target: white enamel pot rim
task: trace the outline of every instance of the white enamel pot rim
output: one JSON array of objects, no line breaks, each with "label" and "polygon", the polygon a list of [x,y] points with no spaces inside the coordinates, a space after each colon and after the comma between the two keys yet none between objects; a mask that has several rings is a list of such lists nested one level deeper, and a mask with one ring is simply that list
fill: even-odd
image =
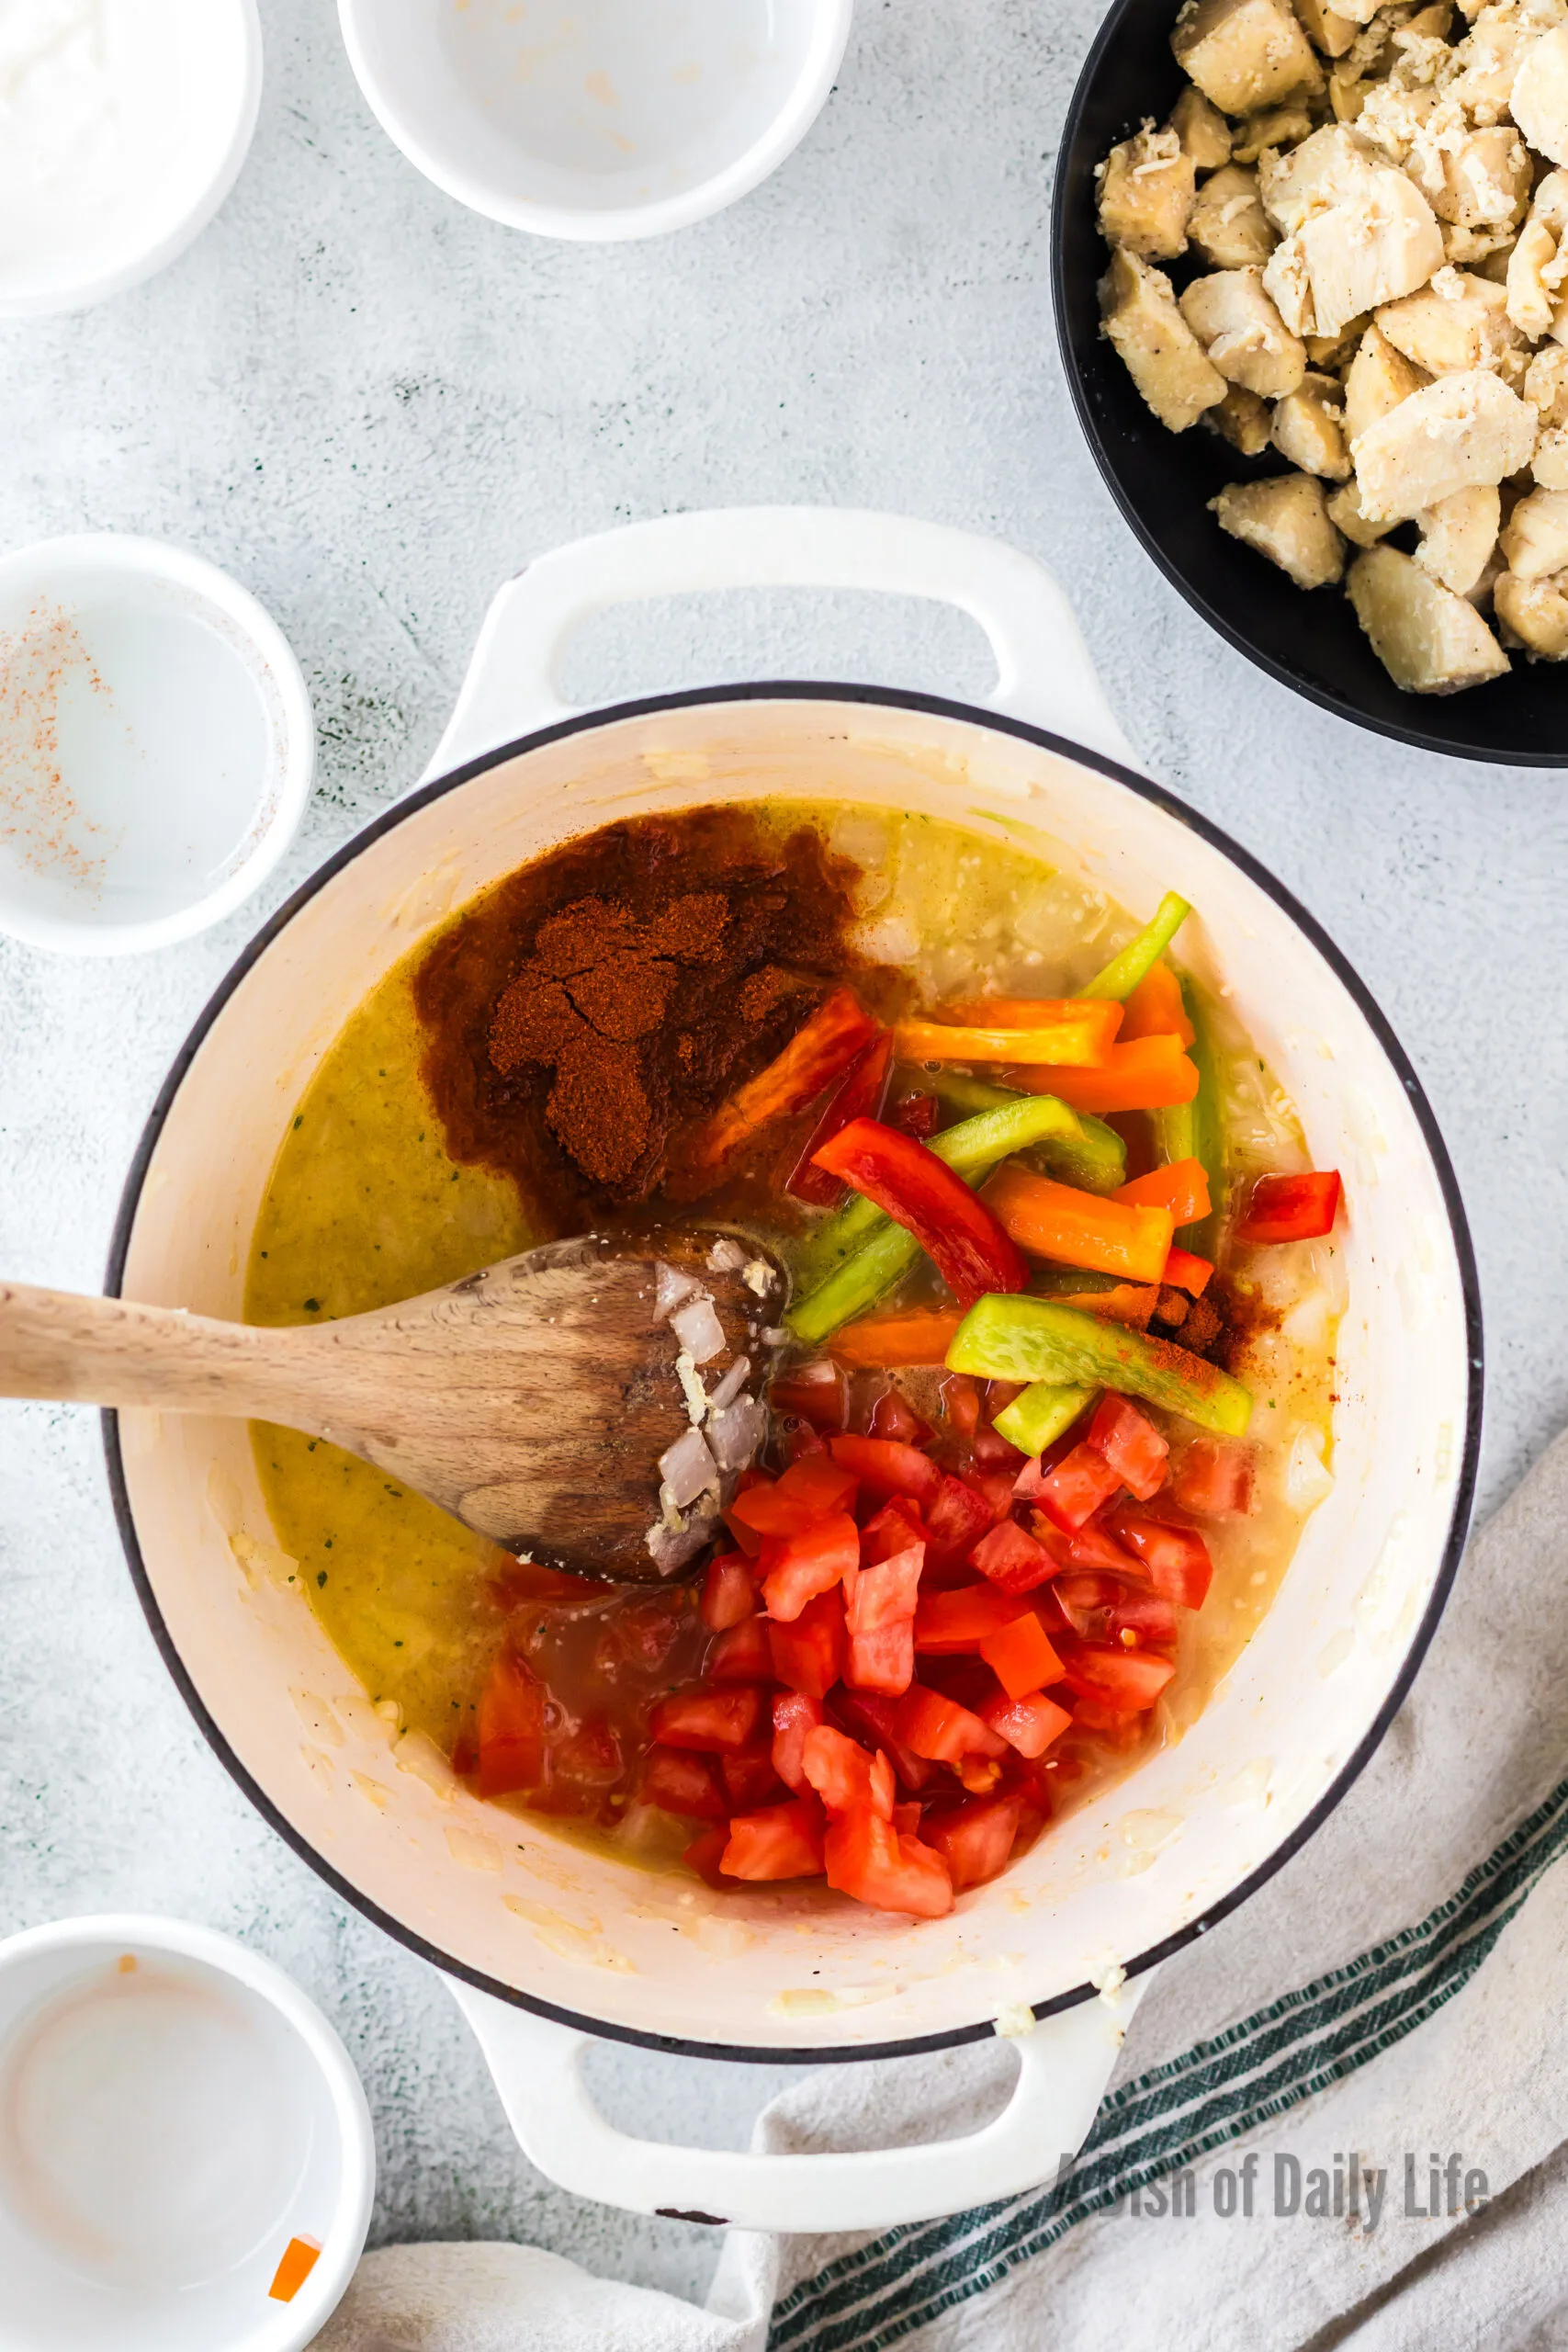
[{"label": "white enamel pot rim", "polygon": [[[1168,844],[1183,828],[1213,874],[1228,865],[1250,889],[1265,932],[1292,930],[1366,1027],[1389,1123],[1405,1122],[1402,1171],[1428,1205],[1428,1259],[1440,1299],[1452,1442],[1417,1524],[1420,1569],[1403,1567],[1407,1607],[1382,1626],[1378,1666],[1351,1709],[1344,1747],[1306,1770],[1299,1801],[1253,1830],[1247,1860],[1210,1868],[1198,1908],[1116,1957],[1134,1979],[1213,1926],[1298,1851],[1363,1769],[1405,1695],[1441,1612],[1462,1548],[1479,1448],[1482,1361],[1478,1284],[1465,1216],[1444,1145],[1419,1083],[1381,1010],[1316,922],[1245,849],[1112,752],[1121,744],[1060,590],[1014,551],[934,526],[824,511],[757,509],[637,525],[545,558],[500,592],[430,779],[333,856],[258,933],[213,997],[175,1061],[141,1140],[124,1193],[105,1286],[120,1292],[152,1160],[204,1042],[261,960],[358,860],[466,787],[501,792],[508,764],[578,745],[587,773],[593,738],[655,721],[748,725],[747,706],[772,704],[781,728],[808,724],[815,705],[852,745],[858,728],[878,742],[931,722],[931,741],[987,739],[998,756],[1081,774],[1084,790],[1142,823],[1119,796],[1133,796]],[[121,1417],[105,1415],[105,1440],[115,1507],[133,1579],[165,1662],[215,1751],[270,1823],[344,1899],[448,1975],[485,2044],[513,2124],[536,2162],[566,2186],[654,2211],[699,2206],[760,2228],[878,2228],[1001,2195],[1037,2180],[1087,2129],[1113,2057],[1089,1969],[1027,2005],[1053,2025],[1020,2042],[1024,2075],[1008,2114],[974,2140],[863,2158],[744,2158],[623,2140],[592,2113],[574,2073],[585,2037],[605,2037],[689,2056],[808,2064],[936,2050],[988,2037],[1013,1997],[1004,1981],[961,1993],[970,2014],[930,2030],[936,1996],[926,1987],[927,2020],[907,2031],[878,2033],[873,2010],[761,2031],[724,2040],[643,2022],[662,1995],[632,1977],[552,1976],[547,1996],[443,1947],[461,1937],[445,1912],[425,1930],[392,1912],[296,1824],[237,1753],[229,1690],[211,1706],[167,1623],[136,1522]],[[984,708],[919,692],[858,684],[766,682],[649,697],[588,712],[565,712],[553,687],[553,663],[567,635],[589,613],[631,596],[761,582],[869,587],[937,597],[968,608],[990,632],[1010,709]],[[1031,646],[995,616],[1010,595],[1034,596],[1055,661],[1043,688],[1029,690]],[[1357,1524],[1368,1591],[1392,1549]],[[956,2188],[952,2168],[912,2184],[913,2161],[965,2155]],[[1018,714],[1047,701],[1071,718],[1071,734]],[[518,699],[551,716],[525,732],[505,725]],[[561,605],[548,628],[522,623],[548,590]],[[1043,2121],[1042,2077],[1054,2065],[1058,2122]],[[781,2176],[817,2171],[814,2196],[784,2191]],[[865,2169],[834,2182],[822,2166],[881,2166],[881,2187]],[[686,786],[678,806],[705,797]]]}]

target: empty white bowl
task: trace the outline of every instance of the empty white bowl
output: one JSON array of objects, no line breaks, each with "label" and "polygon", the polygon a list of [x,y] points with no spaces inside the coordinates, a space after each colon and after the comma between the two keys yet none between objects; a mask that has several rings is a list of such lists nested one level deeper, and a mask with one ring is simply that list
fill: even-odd
[{"label": "empty white bowl", "polygon": [[0,9],[0,80],[5,100],[5,131],[0,142],[0,317],[78,311],[141,281],[176,258],[211,220],[234,183],[253,138],[262,85],[262,44],[256,0],[58,0],[49,8],[33,4]]},{"label": "empty white bowl", "polygon": [[408,158],[446,193],[492,220],[545,235],[589,242],[646,237],[691,224],[750,192],[795,148],[824,103],[845,49],[853,0],[340,0],[340,21],[353,68],[378,120]]},{"label": "empty white bowl", "polygon": [[375,2177],[374,2139],[363,2088],[340,2041],[315,2006],[276,1967],[219,1934],[165,1918],[109,1916],[45,1926],[0,1942],[0,2352],[302,2352],[333,2311],[356,2267],[369,2223]]},{"label": "empty white bowl", "polygon": [[303,677],[286,639],[254,598],[210,563],[171,546],[126,535],[99,534],[42,541],[0,559],[0,929],[34,945],[73,953],[115,954],[170,945],[230,914],[274,869],[299,827],[313,776],[315,730]]}]

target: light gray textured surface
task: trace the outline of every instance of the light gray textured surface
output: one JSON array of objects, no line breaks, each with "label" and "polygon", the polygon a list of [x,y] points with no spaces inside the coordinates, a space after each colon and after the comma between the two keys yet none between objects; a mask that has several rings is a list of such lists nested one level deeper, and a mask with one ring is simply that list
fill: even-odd
[{"label": "light gray textured surface", "polygon": [[[1483,1496],[1496,1497],[1565,1417],[1568,1194],[1568,831],[1562,778],[1450,764],[1365,737],[1288,695],[1210,637],[1143,558],[1099,484],[1066,404],[1048,314],[1046,225],[1051,165],[1064,107],[1099,13],[1094,0],[863,0],[837,92],[800,153],[744,205],[670,242],[600,249],[536,244],[469,216],[420,180],[374,126],[341,57],[330,0],[264,0],[268,80],[254,155],[215,227],[163,278],[81,319],[0,326],[0,547],[60,531],[113,526],[170,537],[228,567],[268,605],[301,656],[321,723],[321,781],[303,839],[264,901],[195,944],[144,963],[76,965],[0,943],[0,1268],[13,1275],[96,1288],[124,1169],[159,1080],[194,1015],[267,907],[415,777],[441,729],[489,594],[534,552],[622,519],[713,503],[796,499],[888,507],[996,532],[1053,565],[1071,593],[1125,728],[1153,770],[1258,853],[1328,926],[1387,1010],[1428,1088],[1458,1166],[1482,1264],[1492,1363]],[[648,2283],[694,2287],[711,2258],[701,2233],[615,2215],[555,2193],[518,2156],[455,2010],[423,1967],[344,1908],[259,1823],[211,1758],[162,1668],[130,1589],[110,1518],[94,1418],[41,1406],[0,1408],[0,1930],[111,1905],[179,1912],[240,1933],[294,1971],[333,2015],[367,2080],[381,2139],[380,2236],[519,2235]],[[590,633],[570,682],[584,699],[746,675],[867,676],[973,695],[986,681],[979,640],[952,616],[785,596],[648,614]],[[764,2076],[606,2052],[602,2070],[626,2119],[739,2143]]]}]

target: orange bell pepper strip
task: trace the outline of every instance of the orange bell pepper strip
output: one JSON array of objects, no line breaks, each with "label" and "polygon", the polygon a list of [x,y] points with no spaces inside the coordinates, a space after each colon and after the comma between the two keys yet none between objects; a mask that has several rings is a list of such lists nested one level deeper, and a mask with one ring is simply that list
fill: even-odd
[{"label": "orange bell pepper strip", "polygon": [[1016,1160],[1004,1163],[985,1189],[985,1201],[1015,1243],[1035,1255],[1137,1283],[1156,1283],[1163,1279],[1176,1223],[1171,1210],[1105,1199],[1037,1175]]},{"label": "orange bell pepper strip", "polygon": [[1164,1282],[1186,1291],[1194,1297],[1201,1295],[1215,1270],[1213,1261],[1173,1244],[1165,1267]]},{"label": "orange bell pepper strip", "polygon": [[1043,1069],[1020,1068],[1005,1081],[1024,1092],[1054,1094],[1074,1110],[1101,1115],[1169,1107],[1192,1101],[1198,1092],[1200,1075],[1197,1064],[1187,1056],[1176,1035],[1159,1035],[1111,1046],[1102,1064]]},{"label": "orange bell pepper strip", "polygon": [[868,1369],[893,1369],[919,1365],[942,1366],[964,1315],[961,1309],[926,1308],[866,1317],[839,1329],[827,1342],[829,1352],[840,1363]]},{"label": "orange bell pepper strip", "polygon": [[1130,1329],[1146,1330],[1158,1297],[1158,1286],[1120,1283],[1107,1291],[1053,1294],[1052,1304],[1072,1306],[1104,1320],[1114,1321]]},{"label": "orange bell pepper strip", "polygon": [[1194,1157],[1160,1166],[1116,1189],[1111,1198],[1134,1205],[1168,1207],[1172,1213],[1178,1228],[1207,1217],[1212,1208],[1207,1174],[1202,1162]]},{"label": "orange bell pepper strip", "polygon": [[1080,1000],[1037,1001],[993,1000],[955,1009],[986,1017],[972,1021],[915,1019],[899,1023],[895,1033],[896,1054],[901,1060],[918,1065],[924,1062],[1013,1063],[1024,1065],[1100,1065],[1111,1047],[1123,1017],[1121,1004]]},{"label": "orange bell pepper strip", "polygon": [[1195,1043],[1195,1031],[1186,1011],[1179,980],[1168,964],[1158,961],[1126,1001],[1118,1042],[1131,1042],[1145,1036],[1168,1034],[1178,1035],[1184,1048]]},{"label": "orange bell pepper strip", "polygon": [[835,989],[774,1060],[723,1103],[689,1140],[685,1150],[686,1178],[682,1188],[690,1197],[698,1189],[710,1189],[728,1164],[757,1132],[776,1120],[800,1112],[843,1073],[877,1035],[878,1025],[848,989]]}]

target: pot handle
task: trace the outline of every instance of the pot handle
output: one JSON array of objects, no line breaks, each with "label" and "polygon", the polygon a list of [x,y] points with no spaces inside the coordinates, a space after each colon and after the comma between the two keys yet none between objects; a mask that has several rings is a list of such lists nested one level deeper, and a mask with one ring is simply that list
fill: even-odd
[{"label": "pot handle", "polygon": [[1123,1984],[1113,2002],[1092,1999],[1051,2017],[1016,2041],[1021,2065],[1012,2097],[1000,2116],[969,2136],[860,2153],[761,2154],[685,2147],[627,2136],[605,2120],[589,2096],[581,2064],[594,2038],[448,1978],[451,1988],[480,2042],[510,2123],[526,2156],[546,2177],[571,2193],[635,2211],[777,2233],[838,2233],[879,2231],[1012,2197],[1047,2185],[1077,2150],[1089,2131],[1120,2050],[1126,2025],[1151,1976]]},{"label": "pot handle", "polygon": [[930,598],[966,611],[986,632],[998,668],[991,706],[1130,765],[1138,764],[1100,684],[1072,608],[1055,579],[1031,559],[1002,542],[942,525],[867,511],[803,506],[724,509],[667,515],[583,538],[538,558],[498,592],[486,615],[454,712],[426,771],[426,782],[532,731],[575,715],[557,687],[560,654],[575,633],[594,614],[622,603],[696,592],[772,585],[865,590]]}]

